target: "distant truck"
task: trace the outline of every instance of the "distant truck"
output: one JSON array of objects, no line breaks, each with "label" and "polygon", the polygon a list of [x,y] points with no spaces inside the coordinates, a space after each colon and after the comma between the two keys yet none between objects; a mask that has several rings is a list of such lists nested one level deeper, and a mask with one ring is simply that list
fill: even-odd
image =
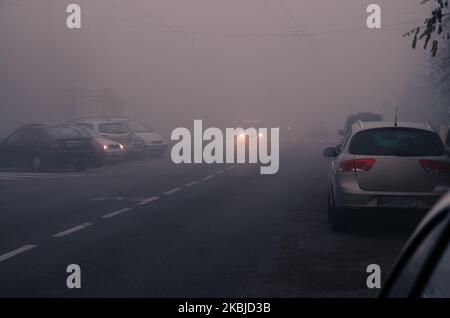
[{"label": "distant truck", "polygon": [[362,112],[352,115],[350,115],[347,119],[345,125],[345,129],[343,130],[339,130],[339,135],[344,137],[348,132],[351,128],[353,124],[359,121],[366,122],[370,122],[383,121],[383,117],[380,114],[368,112]]}]

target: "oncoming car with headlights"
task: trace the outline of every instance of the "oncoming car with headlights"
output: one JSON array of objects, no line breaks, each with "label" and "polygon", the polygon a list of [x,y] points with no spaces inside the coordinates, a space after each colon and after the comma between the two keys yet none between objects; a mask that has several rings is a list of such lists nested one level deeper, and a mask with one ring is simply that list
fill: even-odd
[{"label": "oncoming car with headlights", "polygon": [[363,213],[364,210],[396,210],[401,209],[428,210],[450,188],[450,160],[440,137],[429,125],[420,123],[364,122],[359,121],[352,126],[344,139],[342,145],[324,150],[324,156],[334,158],[331,164],[329,176],[328,206],[329,218],[334,230],[341,230],[346,228],[350,220],[351,212]]}]

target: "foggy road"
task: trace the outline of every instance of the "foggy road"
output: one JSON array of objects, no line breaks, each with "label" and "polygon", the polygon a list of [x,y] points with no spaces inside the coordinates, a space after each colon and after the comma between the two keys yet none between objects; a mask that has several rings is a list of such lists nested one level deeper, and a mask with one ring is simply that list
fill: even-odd
[{"label": "foggy road", "polygon": [[[44,173],[30,173],[23,171],[0,171],[0,296],[63,297],[266,297],[349,297],[374,296],[377,290],[367,290],[365,269],[369,263],[380,264],[385,275],[413,227],[404,217],[378,225],[367,216],[354,233],[338,234],[332,232],[327,219],[327,160],[321,157],[322,144],[300,144],[302,151],[282,150],[280,156],[280,172],[275,175],[259,175],[259,166],[239,165],[173,165],[169,156],[156,160],[122,162],[120,169],[110,166],[81,173],[69,171],[51,171]],[[66,287],[66,267],[70,264],[80,264],[82,289],[70,290]]]}]

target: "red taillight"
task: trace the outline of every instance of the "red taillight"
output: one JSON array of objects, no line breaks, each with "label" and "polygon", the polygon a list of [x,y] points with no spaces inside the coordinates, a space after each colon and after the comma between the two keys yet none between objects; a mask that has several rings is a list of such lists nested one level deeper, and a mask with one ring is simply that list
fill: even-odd
[{"label": "red taillight", "polygon": [[375,159],[351,159],[353,160],[348,160],[344,161],[341,163],[339,171],[346,172],[364,172],[370,170],[374,165],[376,161]]},{"label": "red taillight", "polygon": [[450,172],[450,163],[443,161],[424,159],[419,161],[424,170],[428,172],[439,173],[446,173]]}]

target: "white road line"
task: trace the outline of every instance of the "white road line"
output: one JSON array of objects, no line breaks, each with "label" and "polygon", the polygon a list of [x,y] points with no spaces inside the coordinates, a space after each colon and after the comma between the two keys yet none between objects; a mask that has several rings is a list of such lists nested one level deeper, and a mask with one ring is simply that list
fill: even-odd
[{"label": "white road line", "polygon": [[168,195],[170,195],[177,192],[181,190],[181,188],[175,188],[173,189],[168,191],[163,193],[163,194]]},{"label": "white road line", "polygon": [[131,208],[126,208],[116,211],[113,212],[102,216],[102,218],[109,218],[122,214],[131,210]]},{"label": "white road line", "polygon": [[53,235],[53,237],[62,237],[73,233],[81,230],[87,227],[92,225],[92,223],[84,223],[66,230]]},{"label": "white road line", "polygon": [[138,203],[138,205],[145,205],[149,203],[153,202],[159,199],[159,197],[152,197],[147,199],[146,199]]},{"label": "white road line", "polygon": [[210,180],[210,179],[214,178],[214,175],[210,175],[202,179],[204,181]]},{"label": "white road line", "polygon": [[17,181],[20,179],[16,178],[10,178],[0,177],[0,180],[4,180]]},{"label": "white road line", "polygon": [[188,183],[184,186],[189,187],[190,187],[199,183],[199,181],[194,181],[189,183]]},{"label": "white road line", "polygon": [[229,166],[231,167],[225,168],[228,170],[234,169],[234,166]]},{"label": "white road line", "polygon": [[214,172],[217,174],[221,174],[225,172],[225,170],[221,170]]},{"label": "white road line", "polygon": [[26,245],[24,246],[19,248],[2,255],[0,255],[0,262],[2,262],[8,259],[18,255],[36,247],[38,246],[36,245]]}]

